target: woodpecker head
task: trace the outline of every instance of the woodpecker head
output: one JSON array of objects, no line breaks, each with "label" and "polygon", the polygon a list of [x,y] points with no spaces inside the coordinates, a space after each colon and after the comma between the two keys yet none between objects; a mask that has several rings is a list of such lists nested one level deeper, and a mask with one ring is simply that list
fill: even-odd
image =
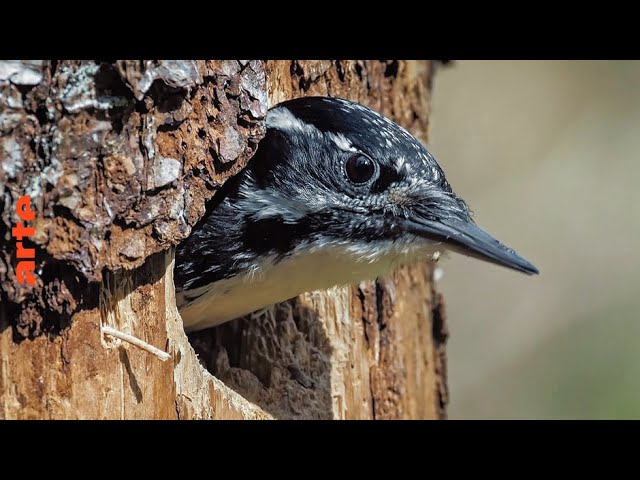
[{"label": "woodpecker head", "polygon": [[329,246],[341,246],[359,261],[374,262],[390,254],[410,257],[437,250],[452,250],[530,274],[539,273],[535,267],[479,228],[473,221],[467,204],[454,194],[435,158],[407,131],[388,119],[366,107],[343,99],[324,97],[305,97],[282,103],[270,110],[267,117],[267,132],[238,192],[237,208],[247,214],[260,249],[286,255],[297,249],[317,249]]},{"label": "woodpecker head", "polygon": [[322,97],[305,97],[281,103],[269,111],[266,119],[267,131],[248,167],[225,184],[213,209],[187,240],[179,246],[176,256],[176,281],[178,303],[187,329],[205,328],[308,291],[374,278],[402,265],[443,250],[452,250],[530,274],[539,273],[534,266],[476,226],[464,201],[455,195],[433,156],[406,130],[367,107],[342,99]]}]

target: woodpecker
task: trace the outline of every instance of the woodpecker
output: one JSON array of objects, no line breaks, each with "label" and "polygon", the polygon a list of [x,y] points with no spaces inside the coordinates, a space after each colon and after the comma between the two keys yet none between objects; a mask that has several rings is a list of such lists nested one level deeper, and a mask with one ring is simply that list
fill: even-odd
[{"label": "woodpecker", "polygon": [[335,97],[303,97],[278,104],[267,112],[266,134],[246,168],[222,186],[205,217],[176,251],[175,275],[177,304],[187,331],[195,331],[214,326],[307,292],[376,278],[404,265],[424,259],[442,251],[454,251],[529,274],[538,274],[537,268],[475,225],[467,204],[455,194],[432,154],[410,133],[389,119],[363,105]]}]

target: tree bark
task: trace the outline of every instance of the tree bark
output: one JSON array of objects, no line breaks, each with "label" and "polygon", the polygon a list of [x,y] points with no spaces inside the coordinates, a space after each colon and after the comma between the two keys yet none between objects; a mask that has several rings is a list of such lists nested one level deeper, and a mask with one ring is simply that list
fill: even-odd
[{"label": "tree bark", "polygon": [[[345,97],[372,106],[426,141],[433,63],[422,61],[126,61],[99,64],[91,61],[5,62],[0,63],[0,418],[176,418],[247,419],[280,418],[391,419],[444,418],[447,403],[445,345],[447,335],[441,296],[434,290],[431,262],[404,269],[387,278],[327,292],[314,292],[213,329],[186,336],[175,305],[173,279],[173,247],[186,238],[220,185],[244,166],[262,138],[267,107],[300,95],[329,95]],[[20,195],[28,194],[36,214],[34,234],[25,246],[36,247],[37,282],[33,288],[19,284],[16,277],[16,244],[10,232],[19,220],[14,209]],[[168,361],[111,334],[112,329],[129,334],[169,354]]]}]

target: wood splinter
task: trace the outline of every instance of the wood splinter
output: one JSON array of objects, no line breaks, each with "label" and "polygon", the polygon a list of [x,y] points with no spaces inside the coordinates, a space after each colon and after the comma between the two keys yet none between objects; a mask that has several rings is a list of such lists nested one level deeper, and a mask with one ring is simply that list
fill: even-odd
[{"label": "wood splinter", "polygon": [[102,329],[103,333],[109,335],[136,346],[156,356],[162,361],[166,361],[170,358],[169,354],[138,338],[132,335],[121,332],[109,326],[103,326]]}]

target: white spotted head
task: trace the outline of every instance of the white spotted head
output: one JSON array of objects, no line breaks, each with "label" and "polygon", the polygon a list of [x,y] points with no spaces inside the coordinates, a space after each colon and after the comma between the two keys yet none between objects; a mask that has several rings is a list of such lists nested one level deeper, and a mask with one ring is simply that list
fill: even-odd
[{"label": "white spotted head", "polygon": [[284,230],[280,225],[291,225],[291,234],[281,236],[290,240],[279,245],[284,249],[294,249],[302,243],[313,246],[314,242],[332,243],[357,241],[372,246],[379,245],[424,248],[437,244],[530,273],[535,268],[490,237],[475,226],[466,203],[453,192],[441,167],[421,142],[398,124],[367,107],[347,100],[329,97],[304,97],[281,103],[270,110],[267,116],[267,133],[239,188],[237,206],[266,227]]},{"label": "white spotted head", "polygon": [[[266,118],[267,132],[246,168],[225,184],[217,196],[217,206],[200,228],[196,228],[182,251],[191,257],[201,255],[201,260],[191,261],[192,267],[179,270],[177,280],[190,288],[245,271],[255,276],[255,266],[267,257],[277,263],[283,259],[330,251],[343,263],[347,257],[355,264],[377,264],[389,267],[421,258],[430,258],[435,250],[452,250],[528,273],[537,273],[535,267],[477,227],[465,202],[454,193],[433,155],[408,131],[368,107],[342,99],[325,97],[304,97],[281,103],[270,110]],[[211,267],[213,251],[221,263]]]}]

